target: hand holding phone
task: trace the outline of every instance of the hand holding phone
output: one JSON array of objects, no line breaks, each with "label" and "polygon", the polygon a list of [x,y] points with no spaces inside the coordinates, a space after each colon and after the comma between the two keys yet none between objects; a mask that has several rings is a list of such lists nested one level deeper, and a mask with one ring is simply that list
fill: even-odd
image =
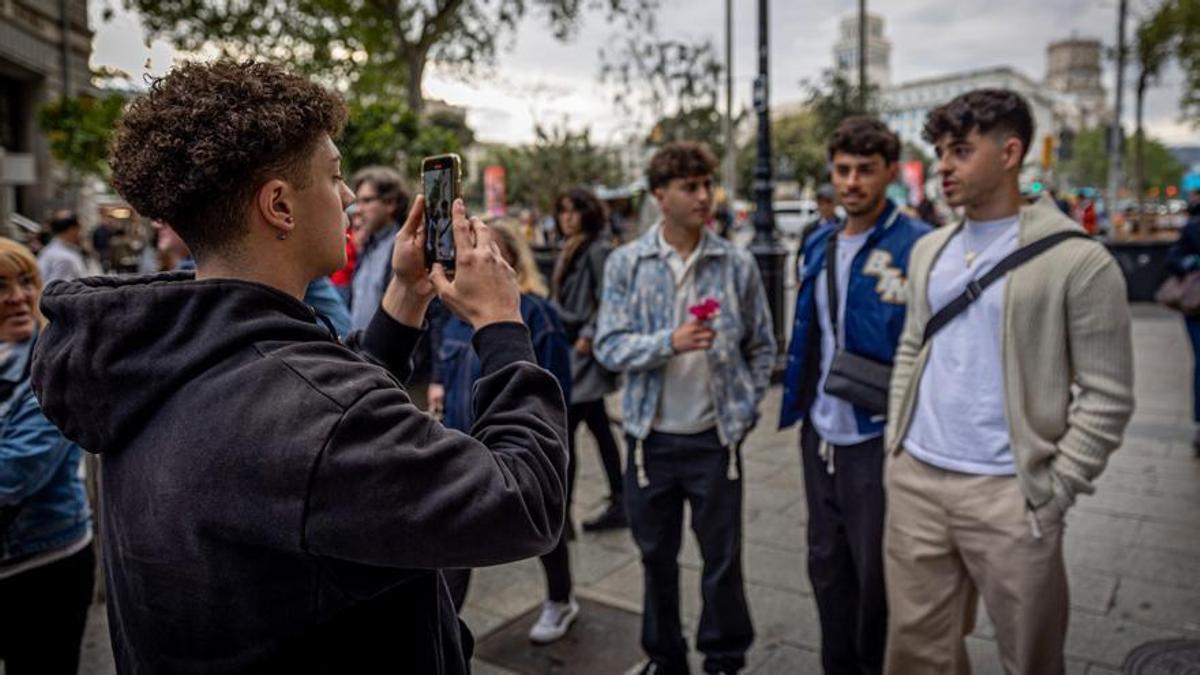
[{"label": "hand holding phone", "polygon": [[434,264],[430,278],[439,296],[449,309],[477,330],[495,322],[521,322],[520,303],[520,292],[514,271],[504,259],[487,226],[477,218],[468,219],[461,199],[452,204],[453,219],[452,230],[456,255],[456,270],[452,280],[441,261]]}]

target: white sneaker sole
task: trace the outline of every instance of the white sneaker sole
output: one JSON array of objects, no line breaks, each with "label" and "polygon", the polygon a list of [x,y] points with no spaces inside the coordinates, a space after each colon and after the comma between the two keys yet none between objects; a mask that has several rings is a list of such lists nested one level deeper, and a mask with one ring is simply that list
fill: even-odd
[{"label": "white sneaker sole", "polygon": [[563,638],[567,633],[577,618],[580,610],[577,607],[575,610],[567,614],[563,621],[561,629],[555,633],[550,635],[536,636],[531,633],[529,637],[530,642],[539,645],[551,644]]}]

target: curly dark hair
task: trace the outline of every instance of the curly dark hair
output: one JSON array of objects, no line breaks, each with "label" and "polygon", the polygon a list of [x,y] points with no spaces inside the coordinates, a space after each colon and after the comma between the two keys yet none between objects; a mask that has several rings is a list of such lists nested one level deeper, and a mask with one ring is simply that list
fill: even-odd
[{"label": "curly dark hair", "polygon": [[843,120],[834,131],[827,145],[827,157],[831,162],[835,153],[840,152],[852,155],[867,157],[878,154],[883,158],[886,165],[899,161],[901,146],[898,136],[893,132],[879,119],[869,116],[852,116]]},{"label": "curly dark hair", "polygon": [[998,133],[1017,137],[1022,142],[1022,161],[1028,153],[1035,129],[1035,125],[1029,104],[1024,98],[1015,92],[1003,89],[977,89],[964,93],[931,111],[927,116],[922,133],[923,139],[932,144],[947,135],[956,138],[963,138],[975,129],[981,134]]},{"label": "curly dark hair", "polygon": [[718,161],[706,144],[689,141],[679,141],[666,144],[653,155],[648,165],[647,176],[650,191],[666,186],[671,180],[678,178],[690,178],[698,176],[710,176],[716,171]]},{"label": "curly dark hair", "polygon": [[223,60],[210,63],[188,63],[153,81],[148,93],[130,105],[119,125],[111,152],[112,185],[141,215],[170,224],[187,243],[195,256],[226,249],[245,236],[247,207],[256,190],[268,179],[281,178],[304,190],[309,179],[307,161],[325,134],[338,137],[346,120],[346,108],[340,97],[303,77],[272,64]]}]

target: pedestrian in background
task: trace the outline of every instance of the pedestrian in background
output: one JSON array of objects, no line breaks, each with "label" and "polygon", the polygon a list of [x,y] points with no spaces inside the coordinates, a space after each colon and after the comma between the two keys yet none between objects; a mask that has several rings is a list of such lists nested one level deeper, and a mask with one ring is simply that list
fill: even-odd
[{"label": "pedestrian in background", "polygon": [[404,188],[402,176],[392,168],[384,166],[372,166],[357,171],[349,183],[355,194],[354,208],[362,223],[362,243],[359,249],[353,274],[351,304],[351,330],[365,330],[376,312],[391,275],[390,261],[395,237],[399,229],[402,216],[408,211],[410,199]]},{"label": "pedestrian in background", "polygon": [[75,279],[85,276],[87,272],[82,250],[83,233],[81,225],[76,214],[68,210],[59,210],[53,216],[49,225],[49,231],[53,238],[39,253],[38,264],[41,276],[46,284],[61,279]]},{"label": "pedestrian in background", "polygon": [[943,193],[951,207],[964,208],[965,222],[933,232],[916,243],[909,260],[907,316],[893,371],[887,433],[885,566],[890,621],[885,669],[892,673],[970,673],[965,637],[972,632],[980,593],[993,624],[1004,671],[1032,675],[1065,672],[1063,650],[1069,616],[1068,587],[1062,547],[1065,512],[1080,494],[1090,493],[1110,454],[1118,447],[1133,408],[1130,314],[1122,271],[1103,245],[1090,238],[1045,195],[1027,204],[1020,193],[1019,174],[1035,132],[1029,104],[1012,90],[984,89],[968,92],[929,112],[922,135],[936,150]]},{"label": "pedestrian in background", "polygon": [[643,564],[644,596],[641,643],[649,659],[643,673],[688,673],[687,648],[680,621],[679,562],[684,504],[688,504],[702,559],[701,588],[703,607],[697,628],[696,647],[703,654],[705,672],[735,672],[745,667],[745,653],[754,639],[741,570],[743,485],[739,447],[756,422],[775,359],[773,323],[757,265],[751,255],[708,230],[717,161],[705,145],[683,142],[665,145],[651,158],[647,171],[650,191],[661,210],[661,219],[638,239],[617,249],[607,261],[595,346],[596,357],[603,366],[626,375],[623,413],[629,459],[625,475],[626,512]]},{"label": "pedestrian in background", "polygon": [[606,219],[604,206],[589,190],[579,187],[559,196],[557,203],[557,223],[559,232],[565,243],[555,263],[552,281],[553,296],[572,348],[570,356],[572,381],[570,404],[568,411],[568,428],[572,459],[568,477],[569,486],[574,484],[576,471],[575,454],[575,433],[581,423],[585,424],[595,440],[609,489],[609,502],[602,511],[582,523],[585,532],[627,527],[620,453],[605,406],[605,396],[617,389],[617,376],[597,361],[593,353],[597,318],[602,298],[605,263],[612,249],[605,235]]},{"label": "pedestrian in background", "polygon": [[[118,672],[408,672],[457,675],[469,671],[473,639],[455,613],[440,568],[495,565],[546,553],[558,543],[564,508],[566,413],[559,383],[535,362],[528,330],[521,322],[515,273],[498,254],[488,227],[454,204],[455,276],[424,266],[423,198],[418,197],[393,245],[390,280],[368,329],[342,344],[300,299],[308,283],[345,265],[345,212],[354,195],[342,179],[341,156],[334,142],[345,122],[346,108],[339,96],[275,64],[218,61],[177,66],[128,106],[118,126],[111,158],[113,187],[142,215],[172,224],[196,257],[197,271],[129,278],[95,277],[54,285],[43,299],[48,326],[39,338],[32,376],[48,418],[85,449],[103,456],[104,550],[110,629]],[[413,404],[402,384],[434,293],[475,329],[474,345],[483,366],[474,393],[476,420],[470,436],[444,427]]]},{"label": "pedestrian in background", "polygon": [[[1185,277],[1193,272],[1200,271],[1200,190],[1191,192],[1188,204],[1188,219],[1185,225],[1180,231],[1179,237],[1169,250],[1167,264],[1168,272],[1177,277]],[[1200,457],[1200,316],[1195,315],[1189,316],[1184,314],[1185,324],[1193,352],[1193,419],[1197,426],[1192,443],[1195,454]]]},{"label": "pedestrian in background", "polygon": [[887,402],[887,378],[868,392],[836,386],[860,375],[846,365],[845,357],[867,360],[873,369],[885,373],[891,367],[905,318],[907,264],[913,244],[931,228],[907,216],[886,195],[887,186],[897,178],[901,141],[882,122],[869,116],[844,119],[828,141],[827,152],[834,189],[847,216],[845,222],[822,220],[804,242],[803,262],[786,374],[780,429],[801,421],[800,449],[808,511],[807,537],[808,569],[821,624],[821,656],[825,674],[865,674],[882,672],[887,626],[887,610],[882,553],[884,518],[883,465],[883,434]]},{"label": "pedestrian in background", "polygon": [[93,591],[95,559],[91,543],[93,535],[91,516],[81,470],[81,447],[67,439],[43,414],[30,382],[30,365],[33,349],[45,322],[39,308],[42,285],[37,262],[26,248],[11,240],[0,238],[0,659],[7,675],[74,675],[78,669],[80,646]]},{"label": "pedestrian in background", "polygon": [[[565,400],[569,400],[572,389],[571,365],[567,338],[557,312],[546,299],[547,288],[534,260],[530,246],[518,231],[519,223],[499,221],[490,226],[503,257],[516,272],[521,293],[520,310],[523,322],[529,330],[538,364],[553,374],[561,386]],[[472,391],[481,374],[481,363],[472,346],[474,331],[466,321],[453,317],[444,324],[436,379],[430,387],[431,408],[443,410],[443,422],[449,428],[469,433],[474,423]],[[546,578],[547,594],[540,616],[530,630],[529,639],[536,644],[548,644],[563,637],[579,614],[579,605],[574,599],[566,525],[556,547],[540,558]],[[447,581],[458,610],[464,605],[470,578],[470,569],[446,570]],[[568,513],[573,482],[567,479],[567,509]],[[569,464],[574,464],[574,454],[569,454]]]}]

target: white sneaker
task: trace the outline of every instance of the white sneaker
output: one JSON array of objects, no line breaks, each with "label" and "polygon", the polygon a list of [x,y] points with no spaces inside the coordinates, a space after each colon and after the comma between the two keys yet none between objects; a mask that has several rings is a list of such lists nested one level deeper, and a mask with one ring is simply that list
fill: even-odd
[{"label": "white sneaker", "polygon": [[566,603],[548,601],[544,602],[542,611],[538,620],[530,630],[529,639],[536,644],[547,644],[558,640],[563,637],[577,617],[579,612],[579,606],[573,597]]}]

